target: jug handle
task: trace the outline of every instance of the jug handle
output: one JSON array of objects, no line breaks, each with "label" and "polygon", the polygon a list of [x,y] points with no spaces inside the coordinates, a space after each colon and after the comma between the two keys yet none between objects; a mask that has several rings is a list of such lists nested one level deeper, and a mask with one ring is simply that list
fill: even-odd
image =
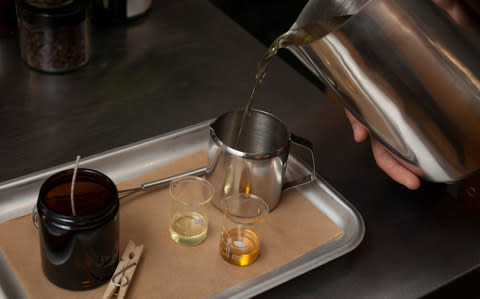
[{"label": "jug handle", "polygon": [[313,146],[312,142],[305,138],[296,135],[292,133],[290,133],[290,139],[292,143],[300,146],[306,149],[310,152],[312,160],[312,162],[311,173],[301,178],[290,181],[283,183],[282,187],[282,191],[309,183],[313,181],[315,177],[315,162],[313,150]]}]

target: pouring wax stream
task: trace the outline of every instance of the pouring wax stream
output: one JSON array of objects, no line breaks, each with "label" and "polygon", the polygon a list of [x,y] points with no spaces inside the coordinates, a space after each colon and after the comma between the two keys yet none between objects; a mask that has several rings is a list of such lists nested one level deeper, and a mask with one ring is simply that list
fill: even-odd
[{"label": "pouring wax stream", "polygon": [[255,76],[255,82],[250,94],[247,104],[245,106],[240,125],[234,145],[238,147],[242,142],[243,133],[244,129],[247,125],[250,112],[253,106],[254,98],[257,89],[263,82],[267,74],[268,67],[271,61],[276,55],[280,49],[288,48],[292,46],[299,46],[306,45],[325,36],[346,22],[352,15],[339,15],[341,16],[336,16],[310,24],[304,26],[300,28],[290,30],[275,39],[273,43],[271,44],[258,63]]}]

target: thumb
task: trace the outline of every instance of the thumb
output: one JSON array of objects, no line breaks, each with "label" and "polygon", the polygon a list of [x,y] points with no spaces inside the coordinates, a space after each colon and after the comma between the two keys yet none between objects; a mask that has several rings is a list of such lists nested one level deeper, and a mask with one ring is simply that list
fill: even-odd
[{"label": "thumb", "polygon": [[345,113],[352,127],[354,138],[354,140],[358,143],[365,141],[369,135],[369,132],[367,128],[362,124],[346,109],[345,108]]}]

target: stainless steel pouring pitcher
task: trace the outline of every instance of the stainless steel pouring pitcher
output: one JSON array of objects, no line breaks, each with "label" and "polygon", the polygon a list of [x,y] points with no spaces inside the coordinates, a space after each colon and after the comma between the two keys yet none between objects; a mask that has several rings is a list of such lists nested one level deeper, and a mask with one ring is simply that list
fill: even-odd
[{"label": "stainless steel pouring pitcher", "polygon": [[[291,32],[300,32],[310,38],[287,46],[303,63],[330,88],[338,99],[370,130],[371,134],[384,144],[403,164],[418,175],[437,182],[453,181],[464,177],[480,168],[480,43],[479,30],[460,27],[449,15],[431,1],[420,0],[310,0],[293,26]],[[315,29],[326,22],[332,32],[315,39]]]},{"label": "stainless steel pouring pitcher", "polygon": [[[208,145],[208,161],[206,177],[215,189],[215,195],[212,201],[216,207],[221,208],[221,200],[235,193],[252,193],[262,198],[268,205],[270,210],[274,209],[279,202],[282,190],[308,183],[312,181],[315,175],[312,144],[307,140],[289,132],[283,123],[277,118],[269,113],[258,110],[251,110],[243,122],[243,110],[224,113],[210,124],[210,133]],[[308,149],[312,157],[312,170],[311,174],[293,181],[285,182],[284,180],[291,143],[299,145]]]}]

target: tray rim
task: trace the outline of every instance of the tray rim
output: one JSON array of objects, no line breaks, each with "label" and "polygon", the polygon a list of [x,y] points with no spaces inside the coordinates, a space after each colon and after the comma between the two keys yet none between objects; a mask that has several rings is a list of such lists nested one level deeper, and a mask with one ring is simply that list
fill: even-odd
[{"label": "tray rim", "polygon": [[[294,260],[287,263],[271,271],[235,285],[209,297],[214,299],[221,298],[249,298],[259,294],[344,255],[353,250],[362,242],[365,234],[365,223],[360,213],[349,201],[324,179],[315,172],[315,180],[311,183],[297,188],[309,201],[314,202],[304,194],[305,190],[311,189],[313,185],[326,193],[332,198],[337,199],[337,204],[341,205],[350,218],[356,228],[356,232],[348,232],[325,211],[320,210],[345,232],[341,237],[315,248]],[[145,139],[86,157],[82,161],[82,165],[87,165],[119,155],[126,151],[130,151],[153,144],[160,143],[197,133],[207,129],[212,120],[208,120]],[[47,176],[61,170],[73,167],[74,161],[31,173],[26,175],[0,182],[0,201],[4,200],[1,196],[1,191],[32,184],[37,184]],[[0,257],[4,260],[0,265],[0,292],[14,293],[17,298],[28,298],[19,280],[11,268],[7,269],[8,263],[0,249]],[[289,161],[289,167],[292,171],[309,173],[310,171],[303,161],[290,154]],[[17,215],[9,219],[13,219],[23,216]],[[23,215],[28,215],[28,212]],[[319,210],[318,206],[314,204]]]}]

